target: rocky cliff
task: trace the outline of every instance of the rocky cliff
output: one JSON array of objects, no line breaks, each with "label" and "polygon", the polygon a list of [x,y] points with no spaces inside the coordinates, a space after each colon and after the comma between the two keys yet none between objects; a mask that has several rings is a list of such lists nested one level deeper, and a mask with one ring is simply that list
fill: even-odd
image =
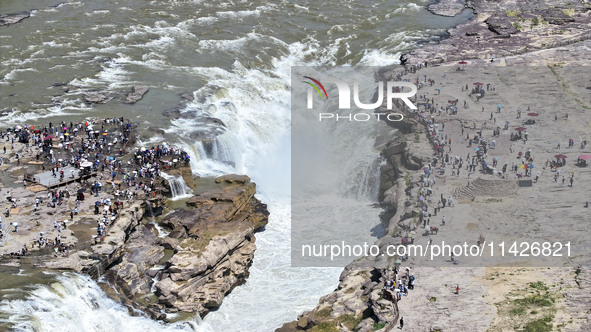
[{"label": "rocky cliff", "polygon": [[186,203],[186,208],[174,210],[159,218],[160,233],[153,223],[146,222],[136,228],[129,236],[122,259],[105,273],[105,277],[118,293],[124,295],[126,302],[139,309],[146,308],[158,319],[166,319],[168,313],[197,313],[203,316],[220,305],[224,296],[237,286],[245,282],[256,249],[254,233],[266,225],[268,218],[267,207],[255,198],[256,187],[247,176],[227,175],[216,179],[217,186],[191,198]]},{"label": "rocky cliff", "polygon": [[111,227],[104,240],[86,250],[76,251],[67,258],[50,259],[43,266],[56,269],[67,269],[89,274],[96,278],[101,277],[100,285],[108,295],[129,308],[131,314],[145,312],[155,319],[168,320],[179,320],[197,313],[203,316],[220,305],[224,297],[235,287],[245,282],[256,249],[255,232],[264,228],[268,221],[268,212],[265,205],[255,198],[256,186],[247,176],[229,175],[216,178],[215,185],[187,200],[185,206],[173,210],[163,207],[164,201],[156,199],[142,203],[149,213],[144,213],[141,202],[136,202],[125,211],[135,211],[122,215]]}]

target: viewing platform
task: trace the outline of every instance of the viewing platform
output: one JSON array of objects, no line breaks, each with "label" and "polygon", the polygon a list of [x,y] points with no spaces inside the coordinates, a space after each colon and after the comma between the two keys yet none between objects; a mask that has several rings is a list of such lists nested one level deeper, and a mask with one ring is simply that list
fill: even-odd
[{"label": "viewing platform", "polygon": [[[54,173],[51,171],[47,171],[35,174],[25,174],[25,180],[31,182],[41,185],[49,189],[61,186],[66,185],[73,182],[85,180],[89,178],[97,175],[96,170],[95,172],[85,171],[71,166],[67,166],[59,169],[60,171]],[[63,180],[60,180],[60,173],[63,169],[64,175]]]}]

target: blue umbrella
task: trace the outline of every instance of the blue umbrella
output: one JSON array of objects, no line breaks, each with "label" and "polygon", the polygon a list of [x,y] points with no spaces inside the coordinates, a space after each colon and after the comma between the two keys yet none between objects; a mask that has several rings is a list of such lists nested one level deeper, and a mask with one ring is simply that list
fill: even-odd
[{"label": "blue umbrella", "polygon": [[479,147],[475,147],[474,149],[475,151],[479,151],[481,149]]}]

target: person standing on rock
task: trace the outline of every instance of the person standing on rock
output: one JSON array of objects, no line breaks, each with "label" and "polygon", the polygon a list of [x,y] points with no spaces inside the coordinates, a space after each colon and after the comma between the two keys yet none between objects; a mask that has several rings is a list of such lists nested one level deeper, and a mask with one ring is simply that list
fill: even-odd
[{"label": "person standing on rock", "polygon": [[404,325],[403,317],[401,317],[399,322],[400,324],[399,330],[400,329],[402,329]]},{"label": "person standing on rock", "polygon": [[458,284],[456,287],[456,293],[454,294],[459,295],[459,292],[460,288]]}]

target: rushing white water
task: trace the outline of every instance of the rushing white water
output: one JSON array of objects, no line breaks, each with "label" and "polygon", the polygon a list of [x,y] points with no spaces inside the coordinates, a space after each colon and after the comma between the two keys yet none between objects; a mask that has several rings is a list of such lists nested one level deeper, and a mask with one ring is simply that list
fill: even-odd
[{"label": "rushing white water", "polygon": [[191,189],[188,186],[182,176],[176,176],[170,175],[164,172],[161,172],[162,177],[164,177],[168,182],[170,187],[171,193],[171,200],[177,200],[185,198],[191,197],[192,193]]},{"label": "rushing white water", "polygon": [[[259,199],[268,204],[270,215],[269,223],[264,232],[257,234],[257,250],[247,283],[234,290],[224,301],[220,309],[207,315],[201,327],[213,331],[272,331],[285,322],[295,319],[298,314],[315,306],[320,295],[329,293],[336,287],[341,268],[292,267],[291,260],[291,187],[292,146],[290,88],[290,65],[300,64],[303,48],[298,45],[291,45],[291,55],[274,63],[273,72],[267,73],[257,70],[242,70],[240,64],[235,63],[235,72],[223,73],[213,84],[224,87],[222,91],[212,92],[206,87],[196,93],[198,99],[207,101],[189,106],[202,109],[203,114],[221,119],[227,130],[213,142],[213,148],[210,154],[206,153],[199,142],[192,149],[197,155],[192,157],[193,167],[200,175],[217,174],[230,171],[247,174],[257,183]],[[378,155],[373,149],[373,131],[359,126],[354,133],[342,127],[328,127],[320,135],[340,146],[339,158],[333,159],[331,167],[358,174],[331,193],[331,199],[341,202],[339,206],[320,206],[322,202],[312,202],[311,208],[315,209],[319,217],[331,222],[346,217],[361,221],[355,226],[360,236],[372,242],[377,233],[371,229],[379,223],[378,210],[370,206],[374,199],[378,173]],[[179,129],[190,130],[179,123]],[[201,91],[209,94],[200,96]],[[238,81],[236,74],[242,75]],[[365,92],[372,94],[373,90]]]},{"label": "rushing white water", "polygon": [[0,307],[0,311],[4,313],[10,313],[5,322],[12,322],[14,331],[53,331],[68,332],[91,331],[150,331],[154,332],[167,331],[198,331],[201,319],[197,316],[191,321],[168,325],[143,317],[130,316],[126,308],[107,297],[104,293],[90,277],[78,275],[73,273],[67,273],[57,276],[57,281],[48,285],[38,286],[26,299],[3,301]]}]

